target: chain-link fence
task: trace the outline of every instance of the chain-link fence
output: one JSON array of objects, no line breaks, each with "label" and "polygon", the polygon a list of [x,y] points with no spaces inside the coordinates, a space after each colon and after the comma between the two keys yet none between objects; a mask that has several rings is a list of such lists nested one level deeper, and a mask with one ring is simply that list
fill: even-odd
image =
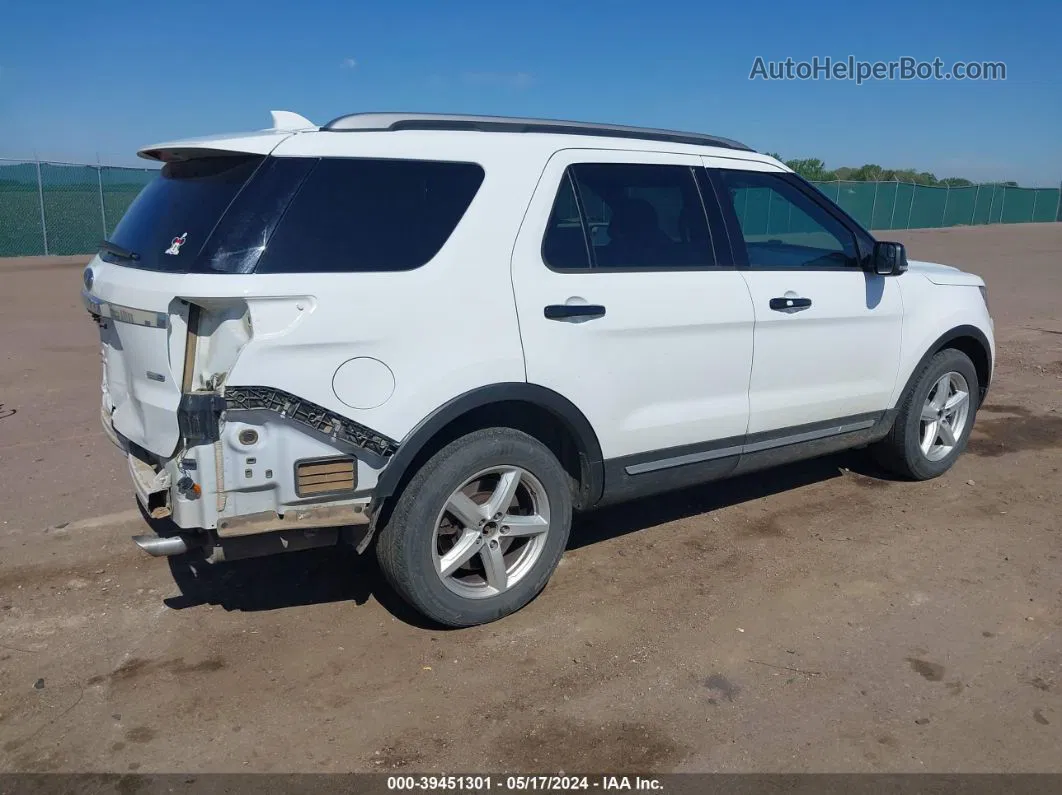
[{"label": "chain-link fence", "polygon": [[[141,188],[157,175],[157,169],[120,167],[6,159],[0,158],[0,256],[85,254],[95,251],[101,238],[107,238]],[[1062,221],[1062,190],[1024,188],[999,185],[980,185],[965,187],[934,187],[896,182],[835,181],[814,184],[870,230],[926,228],[1001,223]],[[792,219],[790,206],[773,208],[772,196],[765,192],[763,196],[746,196],[744,223],[753,220],[767,232],[783,232],[800,225],[800,219]]]},{"label": "chain-link fence", "polygon": [[95,251],[101,239],[108,236],[142,187],[157,175],[157,169],[0,159],[0,256],[53,255],[85,254]]},{"label": "chain-link fence", "polygon": [[928,228],[1003,223],[1050,222],[1062,220],[1060,209],[1061,189],[1039,189],[990,184],[958,187],[920,185],[891,181],[883,182],[835,181],[814,183],[826,195],[837,203],[868,229],[879,230]]}]

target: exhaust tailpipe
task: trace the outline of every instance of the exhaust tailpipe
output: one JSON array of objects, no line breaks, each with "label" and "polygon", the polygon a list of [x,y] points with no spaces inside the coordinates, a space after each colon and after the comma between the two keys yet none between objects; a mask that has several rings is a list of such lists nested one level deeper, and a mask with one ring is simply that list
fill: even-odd
[{"label": "exhaust tailpipe", "polygon": [[155,557],[165,557],[183,554],[191,549],[202,545],[202,541],[188,536],[179,535],[163,537],[155,535],[146,534],[132,537],[134,541],[142,550]]}]

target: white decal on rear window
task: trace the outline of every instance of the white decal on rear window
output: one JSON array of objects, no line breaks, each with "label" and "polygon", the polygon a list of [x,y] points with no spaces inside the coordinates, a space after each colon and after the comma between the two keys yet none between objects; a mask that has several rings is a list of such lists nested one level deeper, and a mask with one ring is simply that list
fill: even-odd
[{"label": "white decal on rear window", "polygon": [[175,256],[179,254],[181,246],[186,242],[187,236],[187,231],[178,237],[173,238],[170,247],[163,252],[166,254]]}]

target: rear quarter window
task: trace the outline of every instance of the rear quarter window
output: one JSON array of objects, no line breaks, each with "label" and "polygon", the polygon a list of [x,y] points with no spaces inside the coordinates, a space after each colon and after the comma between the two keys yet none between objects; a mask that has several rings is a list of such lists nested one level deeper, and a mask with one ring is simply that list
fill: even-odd
[{"label": "rear quarter window", "polygon": [[469,207],[485,176],[482,167],[475,163],[376,159],[323,159],[318,161],[288,206],[257,264],[257,273],[407,271],[424,265],[440,251]]}]

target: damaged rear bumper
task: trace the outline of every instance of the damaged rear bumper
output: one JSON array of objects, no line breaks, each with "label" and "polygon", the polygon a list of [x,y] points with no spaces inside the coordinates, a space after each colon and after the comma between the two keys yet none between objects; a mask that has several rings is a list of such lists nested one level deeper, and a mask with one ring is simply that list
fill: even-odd
[{"label": "damaged rear bumper", "polygon": [[[172,534],[136,537],[139,546],[155,556],[179,555],[198,545],[214,548],[212,554],[226,559],[334,544],[345,538],[363,548],[368,544],[374,486],[379,473],[397,449],[395,441],[295,395],[264,387],[230,387],[224,396],[213,394],[195,395],[196,400],[182,400],[180,423],[183,438],[173,456],[164,459],[132,444],[115,428],[105,405],[100,416],[105,433],[127,455],[129,474],[139,502],[149,517],[172,521]],[[263,541],[252,543],[249,538],[260,536]]]}]

